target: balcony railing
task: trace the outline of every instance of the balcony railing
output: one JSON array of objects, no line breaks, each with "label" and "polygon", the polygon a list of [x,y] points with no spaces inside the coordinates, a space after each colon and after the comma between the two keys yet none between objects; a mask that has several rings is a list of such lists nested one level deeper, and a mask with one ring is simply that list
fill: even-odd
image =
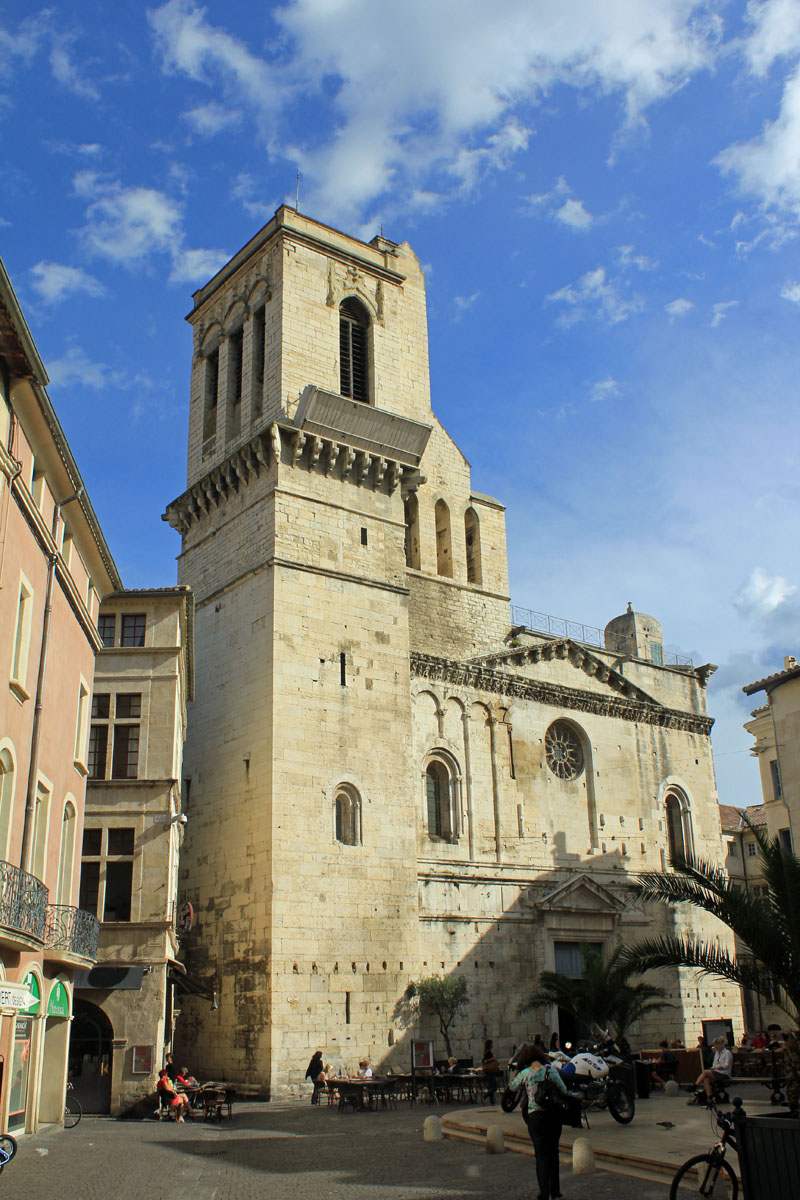
[{"label": "balcony railing", "polygon": [[46,949],[65,952],[96,961],[98,944],[99,922],[95,915],[87,911],[70,906],[58,905],[48,905],[46,916]]},{"label": "balcony railing", "polygon": [[[522,625],[528,630],[565,638],[590,646],[603,648],[605,644],[603,630],[574,621],[511,605],[511,622],[513,626]],[[655,665],[664,665],[692,667],[692,657],[678,653],[663,651],[663,662]]]},{"label": "balcony railing", "polygon": [[0,926],[19,933],[27,937],[43,942],[45,938],[48,890],[40,880],[8,862],[0,861]]}]

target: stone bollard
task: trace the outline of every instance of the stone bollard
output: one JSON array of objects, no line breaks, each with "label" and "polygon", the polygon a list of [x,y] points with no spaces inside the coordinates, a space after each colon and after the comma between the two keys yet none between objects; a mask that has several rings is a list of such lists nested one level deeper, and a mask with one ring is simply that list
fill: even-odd
[{"label": "stone bollard", "polygon": [[486,1154],[502,1154],[505,1150],[503,1128],[497,1123],[487,1125],[486,1136]]},{"label": "stone bollard", "polygon": [[425,1141],[431,1141],[442,1140],[443,1137],[440,1118],[436,1116],[429,1116],[425,1118],[423,1126],[423,1137]]},{"label": "stone bollard", "polygon": [[593,1173],[596,1169],[593,1149],[591,1143],[588,1138],[582,1137],[577,1137],[573,1144],[573,1174],[577,1175]]},{"label": "stone bollard", "polygon": [[664,1092],[666,1096],[674,1096],[679,1095],[680,1091],[679,1085],[677,1081],[672,1078],[665,1083]]}]

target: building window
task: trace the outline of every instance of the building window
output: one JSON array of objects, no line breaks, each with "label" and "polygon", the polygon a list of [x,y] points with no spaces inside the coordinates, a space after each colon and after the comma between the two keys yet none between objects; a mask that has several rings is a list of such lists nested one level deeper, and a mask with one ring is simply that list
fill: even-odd
[{"label": "building window", "polygon": [[664,664],[663,644],[656,642],[651,642],[649,647],[651,662],[657,666],[663,666]]},{"label": "building window", "polygon": [[98,630],[104,647],[109,648],[115,646],[116,630],[116,614],[101,614],[98,619]]},{"label": "building window", "polygon": [[145,645],[146,614],[124,614],[121,619],[121,647],[140,647]]},{"label": "building window", "polygon": [[104,921],[131,921],[133,863],[135,847],[135,830],[131,828],[97,828],[84,829],[79,906],[95,914]]},{"label": "building window", "polygon": [[32,854],[31,863],[31,873],[38,879],[44,882],[47,860],[48,826],[51,794],[49,790],[43,783],[39,782],[36,788],[31,835]]},{"label": "building window", "polygon": [[68,800],[65,805],[63,812],[56,897],[56,903],[60,905],[71,905],[75,849],[76,811],[74,804]]},{"label": "building window", "polygon": [[89,687],[82,679],[79,686],[78,709],[77,713],[74,758],[75,765],[85,773],[86,769],[85,765],[86,761],[89,709]]},{"label": "building window", "polygon": [[265,361],[265,307],[262,305],[253,311],[252,318],[253,393],[252,404],[252,415],[257,416],[261,414],[263,403],[264,369]]},{"label": "building window", "polygon": [[470,584],[482,584],[482,570],[479,520],[474,509],[471,507],[466,510],[465,517],[465,529],[467,580]]},{"label": "building window", "polygon": [[340,395],[365,403],[369,402],[368,347],[369,318],[366,310],[361,302],[354,298],[347,298],[340,306]]},{"label": "building window", "polygon": [[138,761],[140,724],[119,724],[120,720],[126,721],[139,718],[141,714],[141,694],[118,694],[116,698],[115,711],[115,722],[113,732],[112,779],[135,779],[138,775]]},{"label": "building window", "polygon": [[437,573],[441,576],[452,578],[453,573],[452,560],[451,530],[449,509],[445,501],[440,499],[435,505],[435,521],[437,556]]},{"label": "building window", "polygon": [[229,387],[228,430],[227,435],[229,439],[239,435],[241,428],[241,417],[243,370],[243,343],[244,331],[242,326],[229,335],[228,344],[228,371]]},{"label": "building window", "polygon": [[15,769],[13,757],[9,748],[5,746],[0,752],[0,860],[6,860],[9,852],[9,838],[12,822],[15,776]]},{"label": "building window", "polygon": [[335,813],[335,836],[337,841],[345,845],[352,846],[361,845],[361,804],[360,797],[355,789],[349,786],[342,786],[337,790],[334,803]]},{"label": "building window", "polygon": [[748,841],[747,846],[747,851],[748,857],[755,857],[757,853],[757,845],[755,841]]},{"label": "building window", "polygon": [[774,759],[769,762],[773,794],[773,798],[778,801],[782,796],[782,790],[778,759]]},{"label": "building window", "polygon": [[668,843],[670,859],[673,864],[683,862],[693,854],[693,838],[688,800],[684,794],[676,790],[672,790],[667,793],[665,801],[665,809]]},{"label": "building window", "polygon": [[[105,779],[106,771],[110,708],[110,695],[106,693],[97,693],[93,696],[92,705],[92,723],[90,731],[88,758],[89,777],[93,779]],[[95,724],[99,721],[105,722],[102,724]]]},{"label": "building window", "polygon": [[603,952],[603,944],[586,942],[567,942],[555,941],[554,946],[554,961],[555,971],[571,979],[583,979],[585,968],[583,950],[584,946],[590,951],[602,958]]},{"label": "building window", "polygon": [[41,511],[43,507],[45,482],[45,474],[44,470],[34,465],[31,488],[31,492],[32,498],[37,508]]},{"label": "building window", "polygon": [[419,524],[419,506],[417,497],[415,493],[410,493],[404,502],[405,538],[404,548],[406,565],[411,568],[420,570]]},{"label": "building window", "polygon": [[737,851],[736,842],[730,839],[727,843],[727,853],[729,857],[737,857]]},{"label": "building window", "polygon": [[792,853],[793,847],[791,832],[789,828],[784,828],[778,830],[778,839],[782,850]]},{"label": "building window", "polygon": [[11,685],[17,694],[22,694],[23,698],[27,698],[26,683],[30,643],[33,602],[33,588],[23,576],[19,585],[15,631],[12,648],[11,671]]},{"label": "building window", "polygon": [[545,736],[545,754],[548,767],[558,778],[565,780],[573,780],[578,778],[584,770],[584,754],[580,739],[574,728],[567,721],[556,721],[548,729]]},{"label": "building window", "polygon": [[457,782],[453,772],[444,761],[436,757],[428,764],[425,774],[425,781],[428,833],[431,838],[449,841],[457,841],[459,831]]},{"label": "building window", "polygon": [[204,442],[214,437],[216,433],[219,375],[219,348],[217,348],[205,358],[204,395],[203,437]]}]

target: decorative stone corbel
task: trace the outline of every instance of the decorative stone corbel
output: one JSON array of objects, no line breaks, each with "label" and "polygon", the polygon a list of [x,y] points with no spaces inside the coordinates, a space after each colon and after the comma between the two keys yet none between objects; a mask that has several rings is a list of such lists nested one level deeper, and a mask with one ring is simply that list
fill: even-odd
[{"label": "decorative stone corbel", "polygon": [[359,463],[357,473],[357,481],[359,486],[363,485],[369,473],[371,465],[371,456],[365,452],[360,452]]},{"label": "decorative stone corbel", "polygon": [[325,472],[328,476],[334,468],[341,449],[340,443],[330,442],[328,445],[328,452]]},{"label": "decorative stone corbel", "polygon": [[276,463],[280,463],[281,455],[281,437],[279,427],[277,423],[273,423],[270,427],[270,436],[273,456]]},{"label": "decorative stone corbel", "polygon": [[352,469],[356,456],[356,451],[351,447],[346,447],[342,468],[342,479],[346,478]]},{"label": "decorative stone corbel", "polygon": [[389,472],[388,485],[390,493],[393,493],[396,489],[400,481],[402,468],[398,462],[392,461],[389,465]]},{"label": "decorative stone corbel", "polygon": [[315,467],[319,459],[323,444],[322,440],[319,436],[313,435],[311,442],[309,464],[311,468]]},{"label": "decorative stone corbel", "polygon": [[375,474],[374,472],[373,486],[376,490],[380,486],[385,474],[387,466],[386,458],[380,457],[376,459]]},{"label": "decorative stone corbel", "polygon": [[296,467],[305,445],[307,438],[306,434],[299,430],[295,437],[292,448],[292,458],[291,463],[292,467]]}]

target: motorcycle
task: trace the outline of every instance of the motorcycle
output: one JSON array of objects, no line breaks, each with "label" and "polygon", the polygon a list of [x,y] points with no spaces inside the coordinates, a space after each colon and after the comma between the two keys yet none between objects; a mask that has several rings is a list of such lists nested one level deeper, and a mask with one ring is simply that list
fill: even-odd
[{"label": "motorcycle", "polygon": [[[570,1057],[562,1051],[550,1053],[550,1061],[556,1064],[569,1091],[580,1096],[582,1112],[595,1111],[607,1108],[613,1118],[621,1124],[631,1123],[635,1114],[635,1101],[622,1084],[610,1077],[612,1067],[622,1063],[622,1059],[613,1052],[617,1047],[609,1040],[599,1045],[594,1045],[591,1050],[582,1050]],[[512,1112],[523,1098],[523,1116],[527,1105],[527,1096],[524,1089],[514,1091],[507,1087],[501,1098],[501,1106],[504,1112]],[[513,1059],[508,1068],[513,1071],[515,1065]]]}]

